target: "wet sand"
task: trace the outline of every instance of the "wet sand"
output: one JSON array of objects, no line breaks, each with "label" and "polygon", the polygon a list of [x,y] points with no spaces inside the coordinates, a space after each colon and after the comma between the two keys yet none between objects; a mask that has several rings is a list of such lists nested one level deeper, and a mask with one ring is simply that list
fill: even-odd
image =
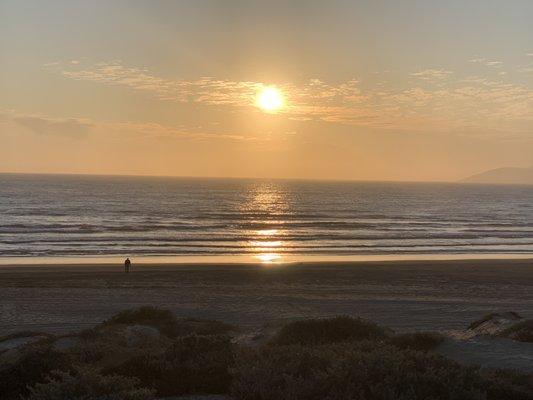
[{"label": "wet sand", "polygon": [[144,305],[154,305],[170,309],[179,317],[207,318],[221,320],[252,328],[267,322],[344,314],[363,317],[397,330],[433,330],[444,331],[464,329],[469,323],[490,312],[515,311],[527,318],[533,318],[533,260],[461,260],[438,261],[424,261],[299,263],[286,265],[270,264],[168,264],[133,265],[132,273],[126,275],[121,264],[0,266],[0,335],[25,330],[62,333],[92,326],[119,311]]}]

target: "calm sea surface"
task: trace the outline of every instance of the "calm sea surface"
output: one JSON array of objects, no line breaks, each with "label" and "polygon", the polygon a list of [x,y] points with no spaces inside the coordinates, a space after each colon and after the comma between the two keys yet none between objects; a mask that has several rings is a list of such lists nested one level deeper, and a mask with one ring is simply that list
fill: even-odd
[{"label": "calm sea surface", "polygon": [[30,175],[2,174],[0,178],[0,257],[61,257],[84,256],[96,257],[129,256],[221,256],[246,255],[267,261],[302,255],[345,256],[374,255],[453,254],[499,254],[522,255],[533,254],[533,186],[502,186],[418,183],[317,182],[305,181],[206,179]]}]

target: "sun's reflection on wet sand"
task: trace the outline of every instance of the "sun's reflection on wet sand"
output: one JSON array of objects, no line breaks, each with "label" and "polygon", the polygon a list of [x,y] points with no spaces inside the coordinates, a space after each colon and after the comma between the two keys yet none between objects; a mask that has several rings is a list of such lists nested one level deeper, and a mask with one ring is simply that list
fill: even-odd
[{"label": "sun's reflection on wet sand", "polygon": [[262,253],[254,256],[257,259],[266,264],[268,263],[272,263],[281,261],[281,256],[280,254],[272,253]]}]

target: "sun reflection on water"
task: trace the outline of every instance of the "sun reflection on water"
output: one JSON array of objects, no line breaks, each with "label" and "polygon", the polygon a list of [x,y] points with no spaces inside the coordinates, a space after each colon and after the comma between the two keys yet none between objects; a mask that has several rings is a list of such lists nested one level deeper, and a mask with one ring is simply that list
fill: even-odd
[{"label": "sun reflection on water", "polygon": [[[275,250],[279,251],[282,247],[282,241],[278,240],[273,240],[259,241],[249,241],[250,249],[255,253],[254,258],[259,260],[263,263],[272,263],[276,261],[280,261],[282,257],[280,253]],[[261,235],[258,230],[255,234]]]},{"label": "sun reflection on water", "polygon": [[[258,185],[254,185],[249,191],[248,201],[241,206],[241,210],[248,216],[253,224],[262,225],[270,225],[283,226],[284,222],[284,216],[289,210],[289,206],[286,198],[286,194],[280,185],[273,183],[263,183]],[[248,243],[248,250],[252,253],[254,258],[262,263],[273,263],[282,261],[283,240],[279,240],[283,232],[277,228],[262,228],[250,232],[251,237]]]},{"label": "sun reflection on water", "polygon": [[272,236],[278,234],[279,230],[277,229],[264,229],[256,231],[257,235],[266,236]]},{"label": "sun reflection on water", "polygon": [[254,247],[265,248],[280,248],[282,244],[282,242],[280,241],[253,241],[249,243]]}]

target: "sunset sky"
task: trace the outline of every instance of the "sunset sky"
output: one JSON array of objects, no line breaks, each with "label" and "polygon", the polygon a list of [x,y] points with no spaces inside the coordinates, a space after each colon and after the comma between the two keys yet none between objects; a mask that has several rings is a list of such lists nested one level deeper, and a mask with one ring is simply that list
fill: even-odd
[{"label": "sunset sky", "polygon": [[[533,166],[533,1],[463,1],[202,1],[48,1],[0,0],[0,172],[33,172],[338,179],[391,180],[455,180],[489,169],[504,166]],[[275,111],[258,107],[258,97],[266,87],[275,91],[283,102]]]}]

